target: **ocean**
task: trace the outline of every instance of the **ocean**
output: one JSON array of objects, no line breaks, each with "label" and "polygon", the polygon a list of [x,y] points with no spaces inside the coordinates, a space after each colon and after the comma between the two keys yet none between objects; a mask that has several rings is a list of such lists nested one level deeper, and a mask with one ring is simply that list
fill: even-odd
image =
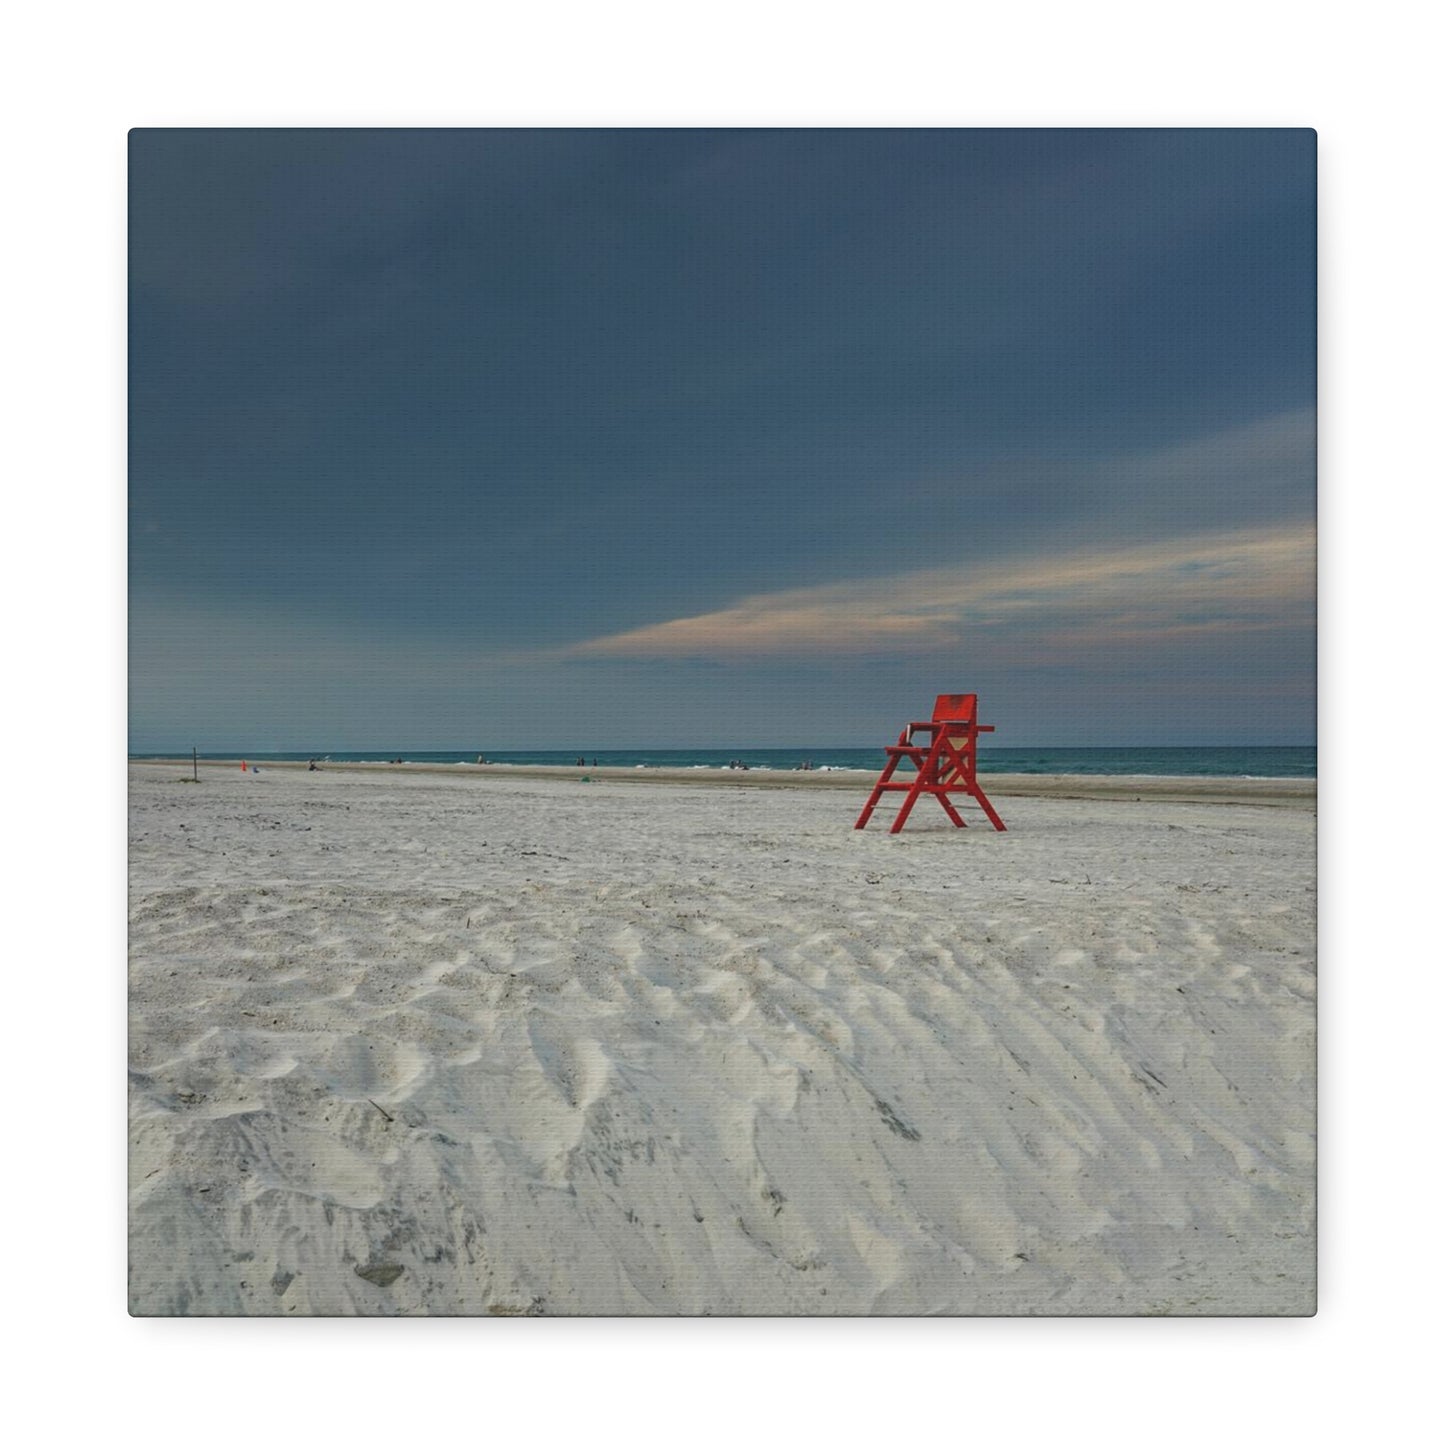
[{"label": "ocean", "polygon": [[[403,748],[376,748],[356,751],[200,752],[201,759],[231,759],[242,755],[256,761],[396,761],[436,764],[476,763],[480,755],[496,764],[575,765],[581,757],[588,766],[726,769],[731,762],[762,770],[795,770],[810,762],[815,770],[848,769],[877,770],[885,759],[881,747],[818,747],[725,749],[634,749],[494,751],[467,750],[410,752]],[[1315,746],[1247,746],[1014,748],[980,746],[979,773],[1296,778],[1317,776]],[[136,760],[189,757],[189,747],[165,752],[131,754]]]}]

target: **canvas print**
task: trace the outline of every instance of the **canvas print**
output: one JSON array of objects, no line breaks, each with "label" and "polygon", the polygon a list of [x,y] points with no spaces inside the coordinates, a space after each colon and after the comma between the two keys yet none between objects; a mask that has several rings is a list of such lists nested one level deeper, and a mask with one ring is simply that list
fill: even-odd
[{"label": "canvas print", "polygon": [[1315,1308],[1315,135],[1307,129],[140,129],[129,137],[129,1310],[137,1316],[880,1316],[1309,1315]]}]

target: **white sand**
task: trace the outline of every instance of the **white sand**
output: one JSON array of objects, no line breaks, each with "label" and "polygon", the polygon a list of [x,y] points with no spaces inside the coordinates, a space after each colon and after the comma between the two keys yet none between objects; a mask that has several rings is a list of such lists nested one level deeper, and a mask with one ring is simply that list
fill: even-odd
[{"label": "white sand", "polygon": [[204,770],[197,786],[175,765],[131,767],[131,1300],[135,1314],[766,1313],[1310,1313],[1314,1299],[1314,814],[1308,807],[1023,797],[999,804],[1011,831],[955,830],[928,799],[896,838],[882,809],[867,833],[852,831],[862,789],[786,789],[374,771]]}]

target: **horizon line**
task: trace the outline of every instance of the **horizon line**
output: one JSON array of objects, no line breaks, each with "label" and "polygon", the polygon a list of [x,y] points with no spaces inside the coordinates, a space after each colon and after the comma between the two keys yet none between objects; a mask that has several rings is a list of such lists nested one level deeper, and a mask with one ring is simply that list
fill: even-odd
[{"label": "horizon line", "polygon": [[[788,751],[801,749],[882,750],[887,744],[875,742],[855,743],[697,744],[637,744],[588,747],[580,750],[590,756],[613,752]],[[978,741],[980,750],[1068,750],[1150,748],[1154,749],[1223,748],[1318,748],[1318,741],[1280,742],[1194,742],[1150,743],[1146,742],[1001,744]],[[391,745],[315,748],[309,746],[250,749],[239,746],[208,749],[208,753],[224,752],[239,757],[248,750],[262,756],[266,752],[310,753],[409,752],[419,754],[486,752],[469,746],[412,748]],[[552,746],[502,747],[490,750],[496,753],[574,753],[579,750],[571,745]],[[187,747],[179,749],[145,748],[128,750],[127,757],[150,757],[163,754],[184,757],[193,749]]]}]

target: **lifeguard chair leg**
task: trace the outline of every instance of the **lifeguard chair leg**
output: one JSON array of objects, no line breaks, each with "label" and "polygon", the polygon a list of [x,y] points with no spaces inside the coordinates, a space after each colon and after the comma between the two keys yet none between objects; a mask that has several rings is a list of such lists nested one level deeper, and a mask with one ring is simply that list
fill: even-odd
[{"label": "lifeguard chair leg", "polygon": [[899,756],[891,756],[876,783],[855,825],[855,829],[864,829],[884,792],[900,760]]},{"label": "lifeguard chair leg", "polygon": [[942,807],[956,827],[964,828],[968,825],[965,820],[958,812],[949,801],[945,793],[938,792],[934,794]]},{"label": "lifeguard chair leg", "polygon": [[924,775],[920,774],[920,782],[916,784],[905,794],[903,802],[889,830],[892,835],[900,832],[923,789]]},{"label": "lifeguard chair leg", "polygon": [[854,825],[856,831],[865,828],[882,794],[882,789],[876,785]]},{"label": "lifeguard chair leg", "polygon": [[937,787],[934,781],[938,775],[941,755],[944,749],[943,738],[941,734],[936,737],[926,758],[918,763],[918,776],[907,793],[889,832],[896,834],[901,830],[918,798],[925,791],[931,791],[943,803],[946,810],[961,824],[953,810]]},{"label": "lifeguard chair leg", "polygon": [[1003,822],[982,790],[975,781],[970,790],[971,795],[976,799],[990,821],[997,831],[1007,831]]}]

